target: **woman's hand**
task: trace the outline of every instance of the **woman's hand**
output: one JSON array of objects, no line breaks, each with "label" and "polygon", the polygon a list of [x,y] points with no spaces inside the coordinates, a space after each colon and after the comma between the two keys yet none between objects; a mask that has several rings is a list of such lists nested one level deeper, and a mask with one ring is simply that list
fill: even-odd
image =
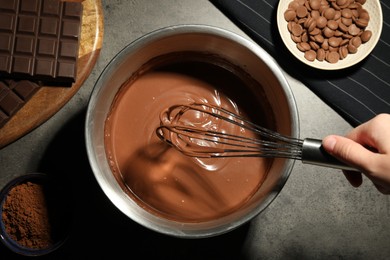
[{"label": "woman's hand", "polygon": [[324,138],[322,144],[325,150],[330,154],[342,161],[360,170],[360,172],[350,171],[343,171],[347,179],[353,186],[358,187],[362,184],[362,173],[369,178],[380,192],[384,194],[390,194],[390,114],[380,114],[369,121],[355,128],[344,137],[336,135],[331,135]]}]

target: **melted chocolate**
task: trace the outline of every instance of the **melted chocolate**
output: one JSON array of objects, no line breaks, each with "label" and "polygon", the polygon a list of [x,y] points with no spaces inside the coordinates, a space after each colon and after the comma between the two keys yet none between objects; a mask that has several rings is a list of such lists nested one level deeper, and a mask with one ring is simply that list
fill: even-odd
[{"label": "melted chocolate", "polygon": [[160,122],[160,113],[174,104],[200,102],[206,102],[226,108],[230,110],[243,112],[254,121],[270,128],[273,126],[267,103],[259,86],[242,72],[236,73],[238,70],[228,64],[218,60],[213,65],[197,58],[188,60],[178,59],[176,55],[175,61],[163,62],[154,63],[153,70],[144,70],[121,87],[115,99],[105,125],[105,139],[106,151],[113,173],[128,195],[149,211],[167,218],[185,222],[195,222],[211,220],[228,214],[245,204],[258,189],[266,176],[271,160],[262,158],[243,158],[199,159],[186,156],[164,143],[156,136],[155,131]]}]

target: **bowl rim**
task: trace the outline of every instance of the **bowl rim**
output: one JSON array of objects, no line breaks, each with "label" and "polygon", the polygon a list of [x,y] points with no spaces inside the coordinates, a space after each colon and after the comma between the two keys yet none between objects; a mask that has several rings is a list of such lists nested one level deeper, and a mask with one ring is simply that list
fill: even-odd
[{"label": "bowl rim", "polygon": [[[288,106],[292,123],[291,127],[292,135],[299,137],[299,121],[297,107],[293,93],[287,80],[280,67],[272,57],[263,49],[255,43],[231,31],[214,26],[198,24],[184,24],[165,27],[152,31],[140,37],[127,45],[112,58],[103,70],[96,82],[90,98],[86,114],[85,129],[86,146],[89,161],[95,177],[100,187],[113,204],[134,221],[143,226],[154,231],[175,237],[188,238],[201,238],[219,235],[230,231],[249,221],[270,205],[280,192],[291,173],[295,160],[288,160],[283,170],[284,174],[281,178],[276,186],[265,199],[263,203],[240,220],[224,225],[212,230],[208,229],[203,229],[195,232],[187,230],[173,230],[168,228],[163,224],[160,225],[146,221],[135,214],[128,212],[128,207],[122,205],[123,199],[113,192],[107,184],[107,178],[100,174],[99,162],[99,158],[94,152],[94,146],[93,139],[90,133],[95,124],[93,119],[95,106],[103,87],[104,77],[111,72],[116,64],[120,64],[127,54],[131,53],[143,45],[154,41],[181,34],[192,34],[211,35],[215,37],[221,37],[232,41],[237,42],[257,56],[268,61],[268,65],[275,76],[279,80],[288,101]],[[184,223],[183,228],[186,226],[198,225],[200,223]],[[178,221],[166,220],[166,223]]]},{"label": "bowl rim", "polygon": [[[309,61],[304,57],[304,53],[297,49],[296,44],[292,40],[290,35],[291,35],[287,28],[287,22],[284,18],[284,13],[286,10],[288,5],[292,0],[280,0],[277,7],[277,12],[276,16],[278,31],[282,41],[291,54],[298,60],[303,63],[313,68],[324,70],[328,70],[328,71],[345,69],[353,66],[359,63],[363,60],[368,57],[379,41],[382,32],[383,24],[383,14],[381,5],[380,0],[370,0],[370,4],[377,8],[379,15],[374,19],[377,19],[378,28],[376,28],[377,32],[373,33],[372,37],[369,42],[364,44],[369,44],[364,53],[364,54],[359,53],[359,48],[358,53],[354,54],[349,54],[344,60],[340,60],[336,63],[332,64],[326,61],[325,60],[321,62],[317,60]],[[371,20],[367,28],[372,30],[372,22]],[[351,59],[352,55],[360,55],[352,60]],[[358,47],[362,49],[362,46]]]}]

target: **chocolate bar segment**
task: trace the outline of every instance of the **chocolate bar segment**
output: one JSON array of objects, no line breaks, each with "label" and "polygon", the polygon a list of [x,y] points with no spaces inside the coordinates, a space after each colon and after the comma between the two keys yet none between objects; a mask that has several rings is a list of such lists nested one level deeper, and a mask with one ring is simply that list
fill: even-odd
[{"label": "chocolate bar segment", "polygon": [[14,114],[23,107],[26,102],[39,90],[40,86],[37,84],[30,81],[24,80],[18,81],[10,80],[5,81],[0,81],[0,128],[7,123]]},{"label": "chocolate bar segment", "polygon": [[0,77],[10,79],[19,79],[30,80],[48,85],[70,85],[76,81],[78,53],[80,38],[82,11],[82,2],[66,2],[58,0],[0,0]]}]

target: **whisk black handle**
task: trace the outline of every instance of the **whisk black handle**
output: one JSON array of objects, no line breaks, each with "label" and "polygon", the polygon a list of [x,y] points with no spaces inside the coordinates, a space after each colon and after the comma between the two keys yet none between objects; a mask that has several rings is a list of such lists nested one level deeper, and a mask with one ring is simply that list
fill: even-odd
[{"label": "whisk black handle", "polygon": [[344,163],[327,153],[322,146],[322,141],[317,139],[306,138],[303,142],[302,151],[302,163],[317,165],[327,167],[340,169],[345,170],[357,170],[354,168]]}]

